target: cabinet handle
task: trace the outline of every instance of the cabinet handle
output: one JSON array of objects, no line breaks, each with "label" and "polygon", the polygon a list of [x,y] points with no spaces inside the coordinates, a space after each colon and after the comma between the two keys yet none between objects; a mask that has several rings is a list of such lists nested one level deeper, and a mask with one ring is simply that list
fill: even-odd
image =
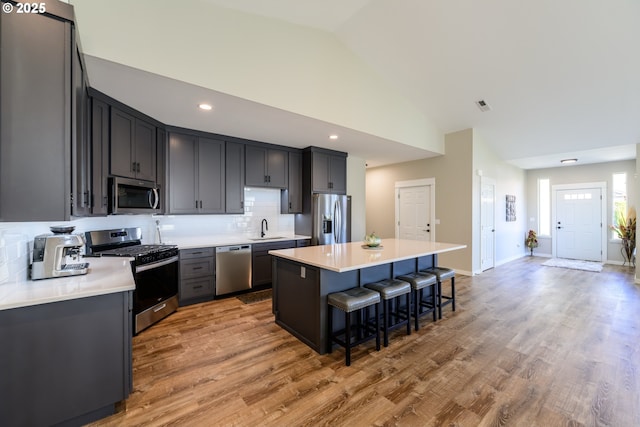
[{"label": "cabinet handle", "polygon": [[137,166],[137,170],[136,170],[139,174],[141,170],[140,164],[138,161],[136,164]]},{"label": "cabinet handle", "polygon": [[132,162],[132,166],[131,171],[135,173],[136,171],[136,162]]},{"label": "cabinet handle", "polygon": [[199,286],[194,286],[193,289],[199,289],[203,287],[202,285],[197,285]]},{"label": "cabinet handle", "polygon": [[202,209],[202,200],[200,200],[200,209]]},{"label": "cabinet handle", "polygon": [[193,270],[199,270],[203,268],[204,267],[201,266],[197,267],[193,267]]}]

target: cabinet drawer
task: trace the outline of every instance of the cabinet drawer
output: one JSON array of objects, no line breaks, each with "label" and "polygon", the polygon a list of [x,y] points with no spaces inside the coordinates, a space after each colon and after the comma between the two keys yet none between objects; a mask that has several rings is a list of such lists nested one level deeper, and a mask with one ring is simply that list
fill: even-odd
[{"label": "cabinet drawer", "polygon": [[212,276],[214,273],[214,257],[209,257],[207,258],[198,258],[183,260],[180,261],[180,278],[187,278],[207,276]]},{"label": "cabinet drawer", "polygon": [[185,279],[181,280],[180,293],[180,301],[188,300],[194,298],[210,297],[212,300],[214,295],[214,281],[212,276],[201,278]]},{"label": "cabinet drawer", "polygon": [[205,248],[197,248],[180,250],[180,260],[195,258],[208,257],[213,257],[214,253],[214,247],[209,247]]}]

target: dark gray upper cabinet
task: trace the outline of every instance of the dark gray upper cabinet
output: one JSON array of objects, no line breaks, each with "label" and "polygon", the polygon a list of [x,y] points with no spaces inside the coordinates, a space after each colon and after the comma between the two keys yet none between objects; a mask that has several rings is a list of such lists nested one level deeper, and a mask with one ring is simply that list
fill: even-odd
[{"label": "dark gray upper cabinet", "polygon": [[287,189],[281,192],[281,213],[289,214],[300,213],[302,212],[302,153],[299,151],[292,151],[288,153],[288,182]]},{"label": "dark gray upper cabinet", "polygon": [[110,169],[112,175],[154,181],[156,180],[156,127],[153,125],[111,106],[111,130]]},{"label": "dark gray upper cabinet", "polygon": [[169,132],[169,179],[168,197],[169,201],[168,213],[177,214],[210,213],[224,213],[225,163],[225,142],[182,133]]},{"label": "dark gray upper cabinet", "polygon": [[226,213],[231,213],[244,214],[244,194],[245,160],[244,156],[245,148],[244,144],[240,143],[226,141],[226,160],[225,164],[226,174],[226,190],[225,199],[226,197],[225,210]]},{"label": "dark gray upper cabinet", "polygon": [[[74,38],[72,21],[64,18],[56,19],[44,14],[19,14],[14,12],[0,14],[0,221],[54,221],[71,219],[71,142],[75,127],[72,121],[72,77]],[[47,11],[54,15],[58,8],[72,17],[72,8],[65,4],[51,6]]]},{"label": "dark gray upper cabinet", "polygon": [[225,142],[200,137],[198,147],[198,183],[199,213],[225,213]]},{"label": "dark gray upper cabinet", "polygon": [[91,158],[92,162],[92,182],[91,213],[94,215],[102,215],[106,216],[108,213],[108,186],[109,164],[109,108],[108,104],[95,98],[91,98],[90,102],[91,106],[91,139],[92,154]]},{"label": "dark gray upper cabinet", "polygon": [[72,123],[74,123],[72,138],[72,216],[87,216],[91,214],[91,142],[89,131],[90,104],[87,89],[87,83],[82,54],[76,45],[73,52],[72,80],[73,84],[72,107]]},{"label": "dark gray upper cabinet", "polygon": [[312,191],[315,193],[327,193],[346,194],[346,154],[342,153],[335,153],[311,149],[310,153],[312,157],[312,172],[311,177],[312,183]]},{"label": "dark gray upper cabinet", "polygon": [[245,151],[245,186],[264,187],[287,188],[288,170],[288,151],[256,145],[247,144]]}]

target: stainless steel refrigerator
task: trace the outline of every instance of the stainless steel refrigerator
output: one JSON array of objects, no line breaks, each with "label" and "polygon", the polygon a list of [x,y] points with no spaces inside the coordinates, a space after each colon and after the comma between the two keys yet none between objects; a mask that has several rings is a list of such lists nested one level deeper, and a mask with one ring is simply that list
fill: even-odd
[{"label": "stainless steel refrigerator", "polygon": [[312,219],[312,245],[321,245],[337,243],[345,243],[351,241],[351,196],[331,194],[313,194],[311,215]]}]

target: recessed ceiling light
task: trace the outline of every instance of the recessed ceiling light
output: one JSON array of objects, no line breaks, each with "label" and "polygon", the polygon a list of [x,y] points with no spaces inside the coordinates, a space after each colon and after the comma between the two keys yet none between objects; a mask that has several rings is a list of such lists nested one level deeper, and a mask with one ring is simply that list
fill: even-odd
[{"label": "recessed ceiling light", "polygon": [[329,134],[329,139],[333,140],[337,140],[338,139],[338,135],[334,134],[330,135]]},{"label": "recessed ceiling light", "polygon": [[563,159],[560,161],[562,164],[566,164],[575,163],[579,160],[576,158],[572,158],[568,159]]},{"label": "recessed ceiling light", "polygon": [[210,104],[202,103],[197,106],[201,109],[207,111],[212,110],[212,106]]}]

